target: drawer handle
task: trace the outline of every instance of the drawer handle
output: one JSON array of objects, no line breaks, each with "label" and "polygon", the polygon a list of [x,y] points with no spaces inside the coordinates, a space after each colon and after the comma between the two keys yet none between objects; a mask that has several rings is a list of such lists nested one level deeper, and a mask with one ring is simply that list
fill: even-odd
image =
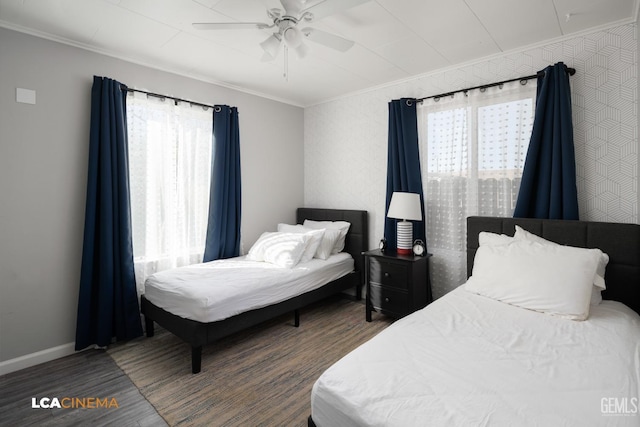
[{"label": "drawer handle", "polygon": [[391,301],[390,300],[387,296],[385,299],[386,304],[387,303]]},{"label": "drawer handle", "polygon": [[386,272],[384,272],[384,276],[385,278],[389,278],[390,277],[390,273]]}]

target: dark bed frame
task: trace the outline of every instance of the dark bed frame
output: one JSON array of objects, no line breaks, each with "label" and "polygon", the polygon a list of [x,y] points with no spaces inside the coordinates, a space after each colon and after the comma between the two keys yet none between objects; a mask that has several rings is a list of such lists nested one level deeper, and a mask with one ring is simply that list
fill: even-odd
[{"label": "dark bed frame", "polygon": [[297,328],[300,322],[299,309],[353,287],[356,292],[356,299],[361,300],[361,295],[364,259],[362,253],[368,249],[368,220],[367,211],[306,208],[297,208],[296,222],[301,223],[306,219],[321,221],[347,221],[351,223],[346,239],[344,251],[352,255],[355,266],[353,272],[321,287],[276,304],[242,313],[223,320],[207,323],[186,319],[171,313],[149,302],[143,295],[141,299],[141,311],[144,316],[147,337],[154,337],[154,322],[158,324],[183,340],[192,347],[192,373],[197,374],[201,369],[202,347],[219,339],[289,312],[294,312],[294,324]]},{"label": "dark bed frame", "polygon": [[565,245],[587,248],[597,248],[608,254],[610,258],[606,268],[605,281],[607,289],[602,292],[603,299],[613,300],[621,302],[640,314],[640,225],[636,224],[581,221],[512,218],[479,217],[468,217],[467,222],[467,276],[471,275],[475,253],[479,246],[478,236],[481,231],[485,231],[513,236],[517,225],[530,232],[549,240]]},{"label": "dark bed frame", "polygon": [[[580,221],[488,217],[473,216],[467,218],[467,276],[471,275],[475,255],[479,245],[478,235],[483,231],[514,236],[516,224],[530,232],[549,240],[566,245],[588,248],[598,248],[609,255],[610,259],[606,267],[605,280],[607,289],[602,292],[603,299],[613,300],[621,302],[640,314],[640,225],[636,224]],[[313,420],[309,415],[308,426],[315,427]]]}]

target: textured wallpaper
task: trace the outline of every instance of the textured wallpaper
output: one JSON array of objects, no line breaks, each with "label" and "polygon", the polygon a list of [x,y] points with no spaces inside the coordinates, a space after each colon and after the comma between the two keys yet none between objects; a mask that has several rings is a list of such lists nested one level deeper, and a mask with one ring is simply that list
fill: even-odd
[{"label": "textured wallpaper", "polygon": [[[315,207],[365,209],[369,211],[370,227],[370,246],[375,248],[383,233],[386,173],[388,101],[395,98],[428,96],[463,88],[533,74],[551,64],[561,61],[578,71],[571,79],[578,192],[581,219],[585,220],[638,223],[637,58],[636,24],[627,24],[500,56],[495,56],[468,66],[428,75],[314,106],[305,109],[305,205]],[[459,271],[444,271],[460,264],[439,253],[432,263],[436,274],[433,278],[434,297],[439,297],[461,283],[439,280],[437,276],[464,277]]]}]

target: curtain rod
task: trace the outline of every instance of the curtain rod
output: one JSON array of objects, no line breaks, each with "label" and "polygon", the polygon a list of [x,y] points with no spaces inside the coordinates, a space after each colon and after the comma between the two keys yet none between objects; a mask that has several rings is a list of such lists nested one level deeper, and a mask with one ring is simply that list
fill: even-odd
[{"label": "curtain rod", "polygon": [[172,99],[177,105],[177,102],[184,102],[189,103],[193,105],[209,108],[213,108],[214,109],[219,108],[218,106],[205,104],[193,101],[160,94],[155,93],[137,89],[127,88],[127,92],[137,92],[145,94],[149,96],[165,99]]},{"label": "curtain rod", "polygon": [[[544,70],[537,73],[538,74],[523,77],[506,80],[499,82],[483,85],[458,90],[442,94],[415,99],[415,102],[422,102],[428,99],[435,99],[437,100],[443,97],[451,96],[457,93],[470,91],[472,90],[479,89],[483,90],[488,88],[502,85],[508,83],[520,80],[521,84],[526,84],[526,81],[537,78],[544,75]],[[574,68],[568,68],[567,66],[566,70],[569,75],[572,76],[577,72]]]}]

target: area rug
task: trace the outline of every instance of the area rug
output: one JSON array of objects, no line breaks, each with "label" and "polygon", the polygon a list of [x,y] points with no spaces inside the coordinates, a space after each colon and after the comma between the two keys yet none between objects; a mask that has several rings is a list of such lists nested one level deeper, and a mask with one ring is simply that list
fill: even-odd
[{"label": "area rug", "polygon": [[154,338],[144,338],[110,348],[107,352],[170,426],[306,426],[310,410],[310,395],[313,384],[322,372],[350,351],[366,341],[388,326],[391,322],[383,316],[374,317],[374,322],[366,323],[364,303],[334,298],[301,310],[301,323],[299,328],[293,327],[293,316],[283,316],[223,339],[203,349],[201,374],[191,375],[191,353],[189,345],[157,326]]}]

